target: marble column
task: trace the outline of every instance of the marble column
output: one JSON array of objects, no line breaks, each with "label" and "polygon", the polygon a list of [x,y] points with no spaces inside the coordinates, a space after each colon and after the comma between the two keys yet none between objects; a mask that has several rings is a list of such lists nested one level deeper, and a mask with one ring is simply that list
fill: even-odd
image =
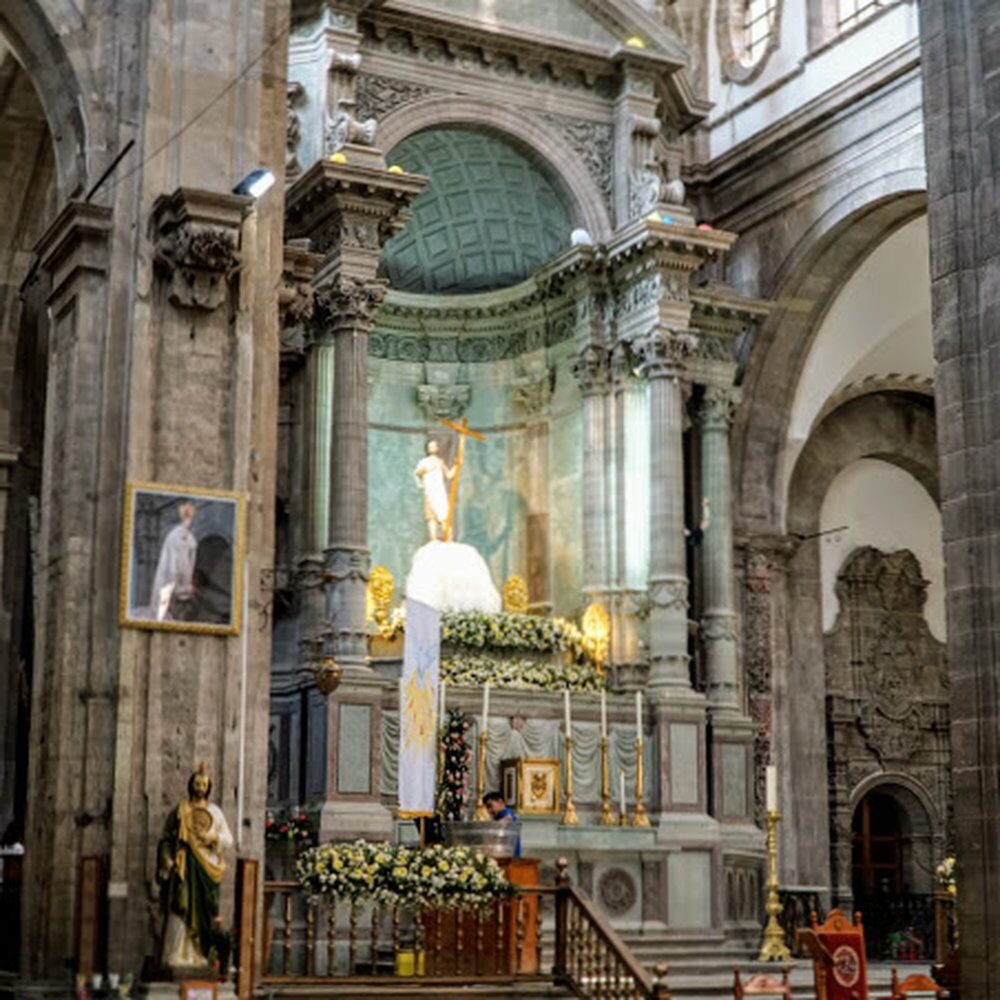
[{"label": "marble column", "polygon": [[650,671],[648,685],[651,691],[689,690],[688,655],[688,581],[686,567],[684,504],[683,424],[684,414],[683,360],[691,347],[691,336],[682,331],[659,330],[639,343],[642,360],[642,372],[649,381],[650,446],[649,563],[649,641]]},{"label": "marble column", "polygon": [[583,397],[583,591],[588,599],[602,595],[608,580],[605,539],[606,492],[604,464],[607,432],[605,398],[610,387],[608,350],[601,345],[590,343],[582,348],[573,364],[573,372]]},{"label": "marble column", "polygon": [[696,411],[700,441],[703,502],[707,501],[707,521],[701,547],[701,560],[703,605],[701,632],[704,647],[709,709],[714,713],[739,711],[738,665],[734,581],[731,480],[729,430],[738,399],[738,392],[731,387],[707,386]]}]

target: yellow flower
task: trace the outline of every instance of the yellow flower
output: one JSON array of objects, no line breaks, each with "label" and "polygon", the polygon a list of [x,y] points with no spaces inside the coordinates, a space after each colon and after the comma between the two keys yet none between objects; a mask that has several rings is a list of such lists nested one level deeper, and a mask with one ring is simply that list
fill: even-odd
[{"label": "yellow flower", "polygon": [[449,864],[444,860],[438,861],[438,870],[442,872],[447,872],[449,869]]},{"label": "yellow flower", "polygon": [[338,857],[334,857],[332,864],[334,870],[339,871],[343,869],[343,863]]}]

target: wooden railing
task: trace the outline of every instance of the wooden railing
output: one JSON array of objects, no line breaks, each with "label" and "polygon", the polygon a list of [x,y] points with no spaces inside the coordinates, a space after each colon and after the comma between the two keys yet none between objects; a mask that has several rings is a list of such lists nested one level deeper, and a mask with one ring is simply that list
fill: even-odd
[{"label": "wooden railing", "polygon": [[[473,982],[547,982],[566,987],[578,997],[605,1000],[670,1000],[665,981],[666,965],[656,967],[655,976],[646,970],[588,899],[568,878],[566,859],[558,859],[556,885],[517,888],[512,900],[481,910],[459,911],[424,910],[416,912],[397,907],[357,906],[331,901],[309,901],[296,881],[265,882],[265,920],[262,957],[263,981],[266,986],[351,983],[390,987],[403,981],[458,985]],[[547,938],[546,925],[555,933]]]}]

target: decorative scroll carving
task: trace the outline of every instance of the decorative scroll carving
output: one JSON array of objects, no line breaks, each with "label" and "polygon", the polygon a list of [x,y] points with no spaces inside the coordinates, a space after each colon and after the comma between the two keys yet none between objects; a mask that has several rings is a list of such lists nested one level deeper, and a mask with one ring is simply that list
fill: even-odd
[{"label": "decorative scroll carving", "polygon": [[339,106],[337,112],[327,118],[324,130],[324,154],[330,155],[339,151],[348,143],[365,146],[374,146],[377,128],[377,121],[374,117],[359,121],[347,108],[348,102],[342,101]]},{"label": "decorative scroll carving", "polygon": [[663,579],[650,580],[648,591],[649,606],[667,610],[683,610],[687,612],[689,583],[687,579],[679,577]]},{"label": "decorative scroll carving", "polygon": [[609,354],[607,349],[601,346],[593,344],[587,344],[579,352],[572,366],[572,372],[584,396],[594,395],[607,391],[610,385]]},{"label": "decorative scroll carving", "polygon": [[356,97],[355,112],[359,118],[381,120],[392,111],[401,106],[412,103],[437,92],[432,88],[380,75],[360,73],[356,81]]},{"label": "decorative scroll carving", "polygon": [[576,153],[596,182],[606,203],[610,204],[613,191],[612,165],[613,161],[613,125],[560,115],[547,113],[538,116],[556,127],[567,145]]},{"label": "decorative scroll carving", "polygon": [[537,416],[545,411],[551,399],[555,372],[543,365],[541,370],[532,371],[517,377],[512,381],[511,392],[512,403],[520,412],[529,417]]}]

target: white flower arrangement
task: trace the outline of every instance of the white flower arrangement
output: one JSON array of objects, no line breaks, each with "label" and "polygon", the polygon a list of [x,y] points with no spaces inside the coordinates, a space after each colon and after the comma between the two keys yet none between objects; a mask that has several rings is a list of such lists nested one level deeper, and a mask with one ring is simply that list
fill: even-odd
[{"label": "white flower arrangement", "polygon": [[936,866],[936,874],[939,885],[946,889],[950,894],[955,895],[957,892],[957,871],[956,858],[953,856],[947,856]]},{"label": "white flower arrangement", "polygon": [[296,876],[310,898],[334,897],[354,904],[368,900],[382,905],[412,908],[467,909],[483,907],[509,897],[514,890],[495,861],[466,847],[448,847],[440,845],[422,849],[359,840],[352,843],[327,843],[303,852],[296,863]]},{"label": "white flower arrangement", "polygon": [[551,661],[540,661],[523,657],[493,656],[486,654],[458,654],[442,658],[440,669],[443,680],[450,685],[480,687],[487,681],[496,687],[554,691],[570,690],[583,692],[600,690],[606,684],[603,676],[589,663],[567,665]]}]

